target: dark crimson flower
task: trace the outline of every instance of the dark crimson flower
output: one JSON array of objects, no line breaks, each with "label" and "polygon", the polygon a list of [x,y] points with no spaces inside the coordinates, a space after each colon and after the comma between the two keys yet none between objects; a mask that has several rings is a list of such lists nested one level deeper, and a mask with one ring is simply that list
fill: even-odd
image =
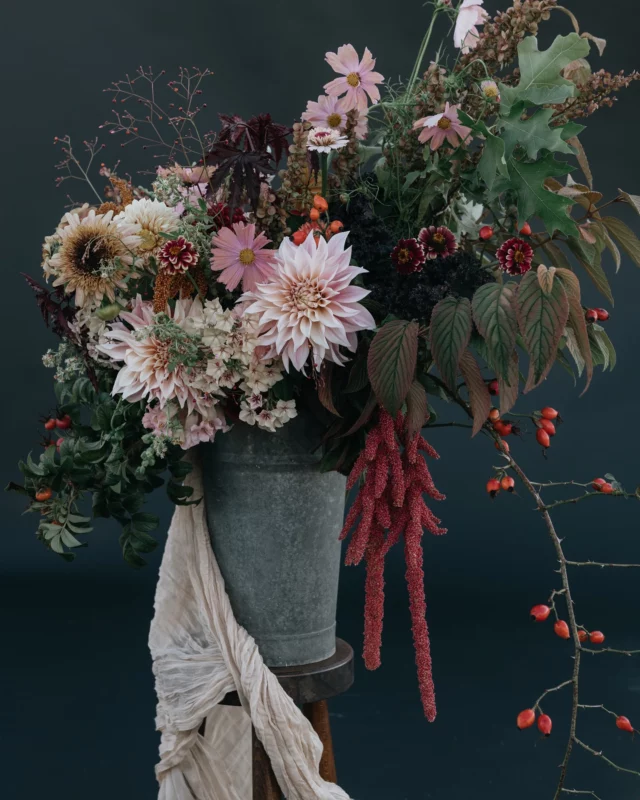
[{"label": "dark crimson flower", "polygon": [[425,262],[425,255],[422,245],[414,238],[408,239],[401,239],[391,253],[391,258],[400,274],[409,274],[421,271],[422,267]]},{"label": "dark crimson flower", "polygon": [[160,263],[160,269],[164,272],[170,274],[176,274],[187,271],[192,266],[196,266],[198,259],[198,255],[195,246],[183,237],[181,236],[176,239],[169,241],[162,247],[158,254],[158,259]]},{"label": "dark crimson flower", "polygon": [[533,250],[529,244],[518,238],[514,237],[505,241],[496,252],[496,256],[502,270],[512,275],[521,275],[530,270],[533,257]]},{"label": "dark crimson flower", "polygon": [[224,227],[231,228],[234,223],[241,222],[246,222],[246,217],[242,208],[236,207],[231,215],[229,206],[223,203],[215,202],[217,203],[209,203],[207,209],[207,213],[212,219],[217,229]]},{"label": "dark crimson flower", "polygon": [[426,259],[434,259],[440,257],[447,257],[455,253],[458,247],[456,239],[451,230],[444,226],[430,226],[422,229],[418,236],[418,240],[423,247]]}]

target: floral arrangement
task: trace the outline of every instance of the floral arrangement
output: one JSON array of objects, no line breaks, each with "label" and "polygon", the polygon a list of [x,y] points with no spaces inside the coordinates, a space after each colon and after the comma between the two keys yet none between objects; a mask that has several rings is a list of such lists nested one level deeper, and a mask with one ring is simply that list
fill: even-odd
[{"label": "floral arrangement", "polygon": [[[599,646],[605,637],[577,624],[568,581],[568,562],[548,512],[555,504],[541,500],[542,485],[529,480],[511,455],[507,437],[526,433],[512,409],[519,398],[541,384],[555,364],[591,382],[595,367],[614,368],[615,350],[606,330],[607,309],[585,307],[580,297],[585,280],[613,304],[605,257],[619,269],[623,254],[640,266],[640,239],[611,211],[622,204],[640,213],[640,198],[623,191],[607,200],[598,192],[580,138],[584,121],[640,75],[593,71],[586,56],[604,51],[605,41],[581,30],[573,14],[553,0],[518,0],[491,20],[480,0],[437,0],[412,73],[403,84],[386,84],[368,48],[361,55],[348,43],[325,55],[334,76],[290,128],[265,113],[247,119],[221,113],[218,131],[203,130],[204,104],[199,100],[210,71],[181,69],[175,81],[145,69],[112,85],[113,117],[102,128],[127,146],[136,140],[158,160],[150,183],[139,185],[102,162],[93,173],[103,145],[85,141],[86,158],[79,158],[68,137],[61,138],[60,182],[81,179],[90,192],[90,202],[74,203],[44,244],[42,268],[49,287],[27,277],[45,321],[61,341],[42,361],[53,370],[57,405],[44,416],[43,452],[20,465],[29,509],[39,515],[37,537],[49,548],[69,560],[97,517],[113,517],[121,523],[123,556],[136,567],[155,545],[156,516],[142,510],[146,494],[165,483],[175,503],[198,502],[183,481],[191,468],[183,452],[242,423],[274,433],[303,410],[325,421],[323,469],[341,471],[358,491],[343,527],[348,563],[367,562],[364,660],[370,669],[380,665],[385,555],[394,544],[403,541],[421,697],[428,720],[436,716],[422,566],[422,533],[445,534],[429,503],[441,499],[423,456],[438,457],[422,434],[433,426],[458,424],[450,409],[461,409],[473,430],[494,442],[502,463],[486,486],[490,495],[513,491],[517,478],[535,499],[560,560],[562,587],[531,612],[537,621],[556,615],[555,632],[575,646],[571,734],[556,798],[564,791],[568,760],[575,743],[589,749],[576,735],[578,669],[586,641]],[[538,444],[547,451],[556,432],[558,413],[548,407],[528,414]],[[567,15],[573,29],[539,50],[537,27],[557,10]],[[450,21],[454,41],[425,68],[423,63],[437,20]],[[551,720],[539,707],[546,694],[518,717],[518,725],[551,733]],[[593,483],[582,497],[631,496],[611,476]],[[433,404],[442,400],[451,419],[439,421]],[[615,714],[619,729],[634,731],[627,718]],[[566,601],[568,623],[560,619],[559,599]]]}]

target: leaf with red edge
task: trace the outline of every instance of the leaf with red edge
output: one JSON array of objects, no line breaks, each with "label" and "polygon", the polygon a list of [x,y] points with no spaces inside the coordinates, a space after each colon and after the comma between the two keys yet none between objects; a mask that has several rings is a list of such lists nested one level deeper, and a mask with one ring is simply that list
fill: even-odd
[{"label": "leaf with red edge", "polygon": [[514,349],[509,358],[507,380],[498,376],[500,412],[502,416],[512,409],[518,398],[520,378],[518,364],[518,352]]},{"label": "leaf with red edge", "polygon": [[407,411],[405,418],[405,422],[409,438],[413,438],[425,425],[429,417],[427,395],[425,389],[419,381],[414,380],[410,388],[406,399]]},{"label": "leaf with red edge", "polygon": [[334,366],[332,362],[323,361],[321,367],[320,373],[317,384],[317,391],[319,400],[326,409],[336,416],[341,417],[341,415],[336,408],[333,401],[332,385],[333,369]]},{"label": "leaf with red edge", "polygon": [[513,304],[513,300],[516,284],[512,282],[501,284],[492,282],[484,285],[475,292],[472,303],[474,321],[486,344],[490,365],[503,380],[509,381],[509,364],[516,340],[518,326]]},{"label": "leaf with red edge", "polygon": [[640,266],[640,241],[634,232],[622,221],[614,217],[606,217],[601,220],[608,232],[618,243],[622,249],[637,266]]},{"label": "leaf with red edge", "polygon": [[568,326],[573,330],[580,354],[584,360],[586,372],[586,383],[583,393],[588,389],[593,373],[593,363],[584,311],[581,302],[581,289],[579,279],[571,270],[560,268],[556,273],[563,283],[569,303],[569,315]]},{"label": "leaf with red edge", "polygon": [[519,326],[530,361],[529,372],[524,391],[527,392],[534,388],[545,378],[554,362],[558,345],[569,316],[569,301],[563,285],[560,281],[554,281],[549,292],[545,293],[541,287],[536,272],[532,271],[524,276],[518,287],[515,297],[516,312]]},{"label": "leaf with red edge", "polygon": [[370,383],[378,401],[394,418],[401,407],[408,393],[414,378],[417,360],[419,326],[416,321],[392,320],[383,325],[376,334],[370,346],[367,363]]},{"label": "leaf with red edge", "polygon": [[473,416],[473,422],[472,437],[478,433],[487,419],[492,405],[491,398],[478,363],[469,350],[465,350],[459,361],[459,367],[467,388]]},{"label": "leaf with red edge", "polygon": [[430,327],[430,349],[436,365],[444,382],[451,390],[455,390],[459,361],[469,342],[472,326],[471,303],[467,298],[448,296],[436,304],[432,313]]}]

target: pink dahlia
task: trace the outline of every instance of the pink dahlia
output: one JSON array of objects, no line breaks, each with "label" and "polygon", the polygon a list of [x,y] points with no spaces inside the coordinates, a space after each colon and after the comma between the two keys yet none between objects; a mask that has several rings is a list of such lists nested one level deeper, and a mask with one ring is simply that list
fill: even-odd
[{"label": "pink dahlia", "polygon": [[470,128],[461,124],[458,115],[458,106],[447,103],[442,113],[420,119],[414,122],[413,130],[422,129],[418,137],[421,144],[431,140],[430,150],[434,151],[440,147],[446,140],[451,146],[456,147],[465,141],[471,132]]},{"label": "pink dahlia", "polygon": [[350,265],[351,247],[345,249],[346,231],[334,235],[327,243],[322,237],[315,241],[311,235],[298,247],[288,239],[284,239],[277,253],[278,268],[272,272],[268,283],[259,284],[254,291],[242,297],[242,301],[251,301],[245,312],[259,315],[261,332],[257,342],[270,348],[265,357],[281,356],[287,372],[291,363],[295,369],[302,371],[311,352],[315,368],[319,369],[323,359],[342,365],[347,359],[340,351],[341,345],[353,352],[357,346],[357,331],[375,329],[373,316],[359,302],[370,292],[351,283],[356,276],[367,271],[363,268]]},{"label": "pink dahlia", "polygon": [[177,239],[168,241],[160,250],[158,254],[158,259],[161,270],[170,274],[176,274],[181,272],[185,272],[191,267],[196,265],[198,260],[198,254],[194,245],[180,235]]},{"label": "pink dahlia", "polygon": [[346,110],[357,109],[362,112],[366,111],[368,105],[367,94],[374,105],[380,101],[380,93],[376,84],[383,82],[384,78],[380,73],[373,71],[375,63],[370,51],[366,47],[362,60],[359,60],[356,50],[350,43],[339,47],[337,53],[327,52],[325,59],[334,71],[344,76],[335,79],[324,86],[326,93],[331,96],[344,96]]},{"label": "pink dahlia", "polygon": [[255,236],[255,224],[233,223],[232,230],[223,226],[212,240],[212,250],[211,269],[221,273],[217,278],[230,290],[235,289],[241,281],[243,290],[252,291],[260,281],[268,279],[272,270],[275,257],[275,252],[264,247],[271,243],[264,233]]},{"label": "pink dahlia", "polygon": [[421,244],[414,238],[408,239],[401,239],[391,253],[391,259],[395,265],[397,270],[401,274],[408,274],[421,271],[425,261],[425,253]]},{"label": "pink dahlia", "polygon": [[[176,328],[183,329],[188,328],[193,320],[198,320],[202,315],[202,305],[199,300],[177,299],[173,312],[167,307],[168,322],[161,325],[157,324],[152,301],[145,301],[138,295],[130,312],[121,312],[117,322],[111,324],[98,349],[114,361],[122,363],[112,390],[113,395],[121,394],[128,402],[136,402],[144,398],[159,401],[158,409],[162,410],[170,400],[176,399],[179,405],[190,410],[199,409],[203,391],[191,387],[196,381],[198,369],[180,364],[174,365],[172,333]],[[146,417],[151,427],[152,417]],[[181,347],[181,342],[177,340],[177,347]],[[206,369],[206,360],[201,370]]]},{"label": "pink dahlia", "polygon": [[530,270],[534,254],[532,248],[528,243],[517,237],[513,237],[505,241],[496,252],[496,257],[502,270],[512,275],[520,275],[525,273]]},{"label": "pink dahlia", "polygon": [[444,226],[437,227],[432,225],[421,230],[418,236],[418,240],[422,246],[427,259],[434,259],[440,257],[447,257],[456,252],[458,245],[455,237],[451,230]]},{"label": "pink dahlia", "polygon": [[307,107],[306,111],[302,114],[302,119],[308,122],[315,127],[338,129],[345,129],[347,120],[347,103],[345,98],[333,96],[322,95],[318,97],[318,101],[308,101]]}]

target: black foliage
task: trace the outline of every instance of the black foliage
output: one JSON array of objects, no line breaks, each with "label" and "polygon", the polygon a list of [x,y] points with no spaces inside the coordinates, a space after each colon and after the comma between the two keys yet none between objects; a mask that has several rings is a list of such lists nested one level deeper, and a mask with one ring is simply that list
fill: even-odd
[{"label": "black foliage", "polygon": [[260,186],[267,176],[275,171],[270,162],[270,155],[258,152],[246,152],[238,148],[222,143],[218,143],[213,146],[206,158],[207,162],[218,166],[211,179],[211,187],[216,192],[229,178],[229,196],[228,205],[233,208],[239,206],[245,193],[253,209],[257,208],[260,192]]},{"label": "black foliage", "polygon": [[224,123],[219,135],[219,142],[228,143],[246,152],[257,152],[269,155],[277,165],[288,146],[287,137],[291,133],[292,129],[286,126],[273,122],[270,114],[266,113],[252,117],[247,121],[236,115],[219,114],[219,118]]},{"label": "black foliage", "polygon": [[34,293],[38,307],[45,323],[55,334],[61,337],[67,337],[71,335],[69,324],[75,316],[75,309],[69,305],[69,296],[65,294],[61,286],[50,290],[40,284],[31,277],[25,273],[21,273]]},{"label": "black foliage", "polygon": [[386,313],[405,319],[416,319],[422,322],[428,322],[435,305],[447,295],[460,296],[471,298],[477,288],[492,280],[491,276],[474,256],[463,251],[459,251],[452,256],[431,260],[426,263],[421,271],[408,275],[400,275],[389,258],[386,269],[377,269],[369,276],[365,276],[367,288],[371,289],[370,299],[380,305]]},{"label": "black foliage", "polygon": [[370,200],[361,193],[357,193],[351,196],[347,205],[338,204],[330,209],[332,219],[343,221],[345,230],[350,232],[349,243],[352,247],[353,258],[356,264],[371,270],[378,265],[390,265],[389,257],[392,250],[397,242],[397,238],[391,226],[386,223],[383,217],[377,214]]}]

